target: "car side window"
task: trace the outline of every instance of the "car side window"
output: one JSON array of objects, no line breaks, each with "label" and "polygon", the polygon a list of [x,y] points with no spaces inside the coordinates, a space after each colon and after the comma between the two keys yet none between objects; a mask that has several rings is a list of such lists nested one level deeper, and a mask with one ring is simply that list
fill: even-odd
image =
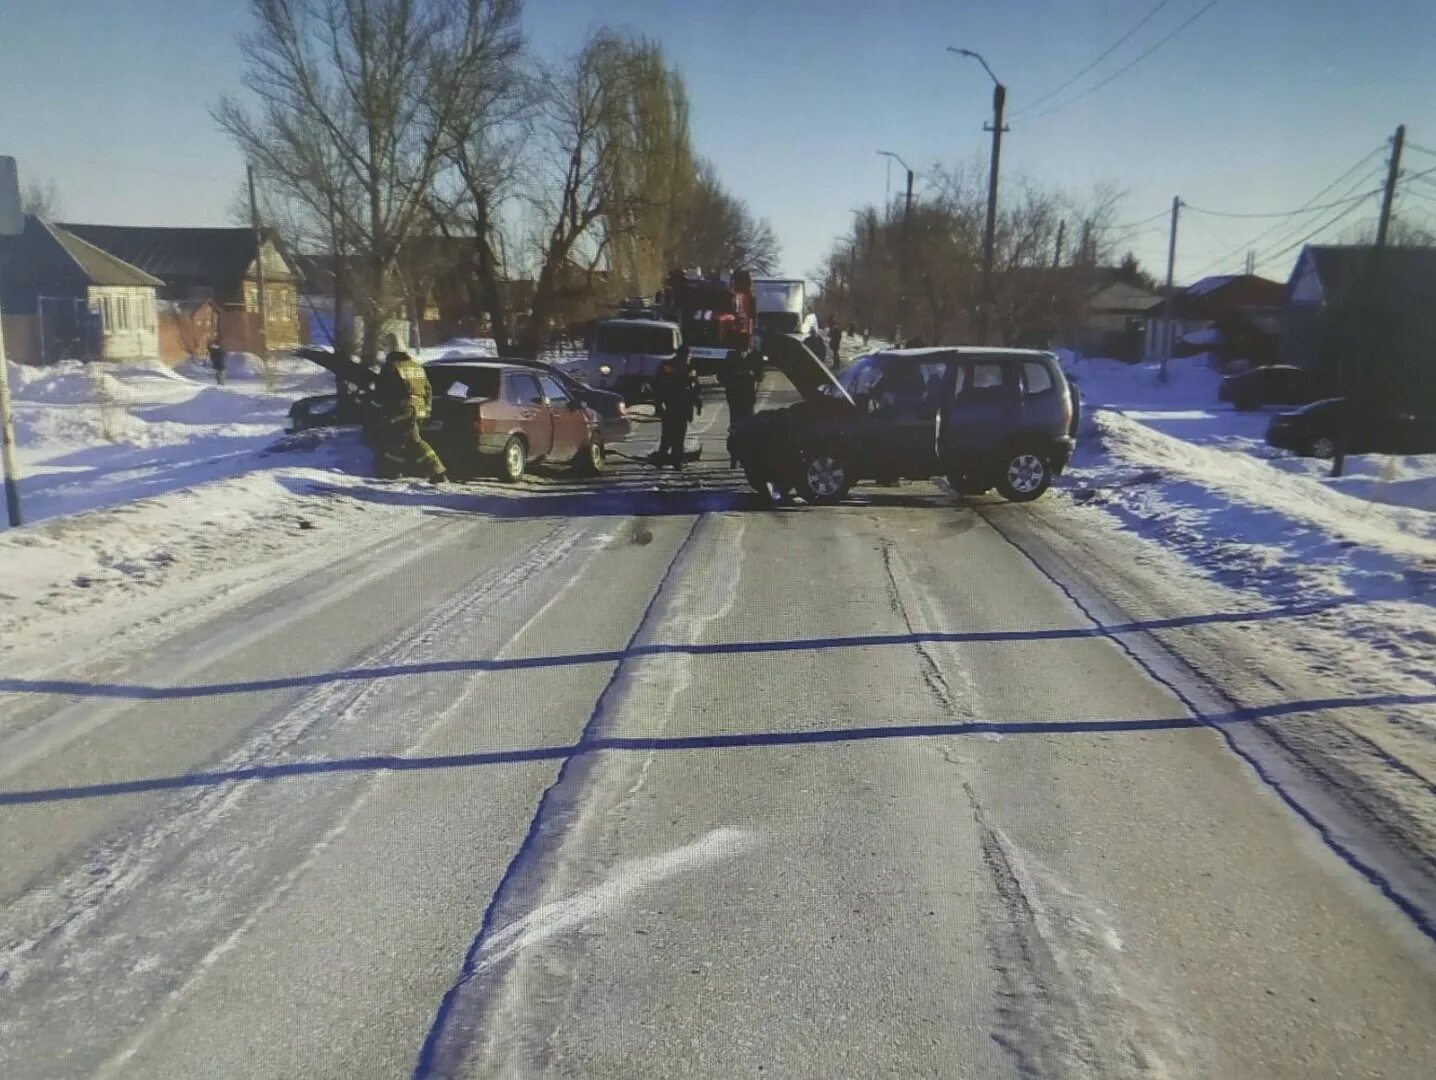
[{"label": "car side window", "polygon": [[550,375],[545,374],[540,376],[540,384],[550,403],[555,404],[567,402],[569,395],[567,391],[559,381]]},{"label": "car side window", "polygon": [[977,361],[972,364],[972,378],[971,389],[976,391],[1001,389],[1004,383],[1004,366],[1001,362],[993,361]]},{"label": "car side window", "polygon": [[509,403],[515,405],[528,405],[543,404],[544,400],[537,381],[532,374],[515,372],[509,376],[506,398]]},{"label": "car side window", "polygon": [[1025,393],[1030,396],[1045,394],[1053,389],[1054,383],[1051,374],[1046,365],[1039,361],[1026,361],[1023,365],[1025,380]]}]

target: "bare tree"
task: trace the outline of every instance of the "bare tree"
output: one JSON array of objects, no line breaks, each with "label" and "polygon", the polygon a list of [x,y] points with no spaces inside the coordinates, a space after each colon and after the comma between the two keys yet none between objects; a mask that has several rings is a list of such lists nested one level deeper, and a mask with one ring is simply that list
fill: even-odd
[{"label": "bare tree", "polygon": [[254,111],[229,98],[218,105],[215,118],[267,175],[353,243],[356,254],[354,287],[365,318],[362,352],[367,361],[376,355],[382,323],[396,310],[398,261],[408,243],[423,232],[426,201],[452,141],[455,116],[497,49],[506,49],[518,20],[519,0],[250,0],[257,29],[241,42],[247,66],[245,84],[256,100]]},{"label": "bare tree", "polygon": [[21,195],[21,209],[24,214],[31,215],[47,221],[51,221],[63,215],[62,201],[56,183],[52,178],[42,183],[32,182],[26,184]]},{"label": "bare tree", "polygon": [[633,145],[625,128],[631,116],[626,107],[629,71],[626,41],[604,29],[594,34],[564,69],[550,72],[544,81],[547,87],[536,121],[535,185],[530,204],[535,217],[538,266],[531,311],[518,339],[519,352],[530,357],[539,354],[560,304],[560,297],[573,289],[576,269],[585,271],[589,284],[615,237],[632,222],[636,209],[624,202],[628,194],[618,181],[621,159]]}]

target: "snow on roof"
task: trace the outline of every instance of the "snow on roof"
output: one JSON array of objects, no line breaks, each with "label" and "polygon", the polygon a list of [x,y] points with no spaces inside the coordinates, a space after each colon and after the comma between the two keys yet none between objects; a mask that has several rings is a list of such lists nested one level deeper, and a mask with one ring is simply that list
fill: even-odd
[{"label": "snow on roof", "polygon": [[1186,293],[1192,296],[1200,296],[1215,291],[1234,280],[1235,275],[1213,275],[1201,279],[1187,288]]}]

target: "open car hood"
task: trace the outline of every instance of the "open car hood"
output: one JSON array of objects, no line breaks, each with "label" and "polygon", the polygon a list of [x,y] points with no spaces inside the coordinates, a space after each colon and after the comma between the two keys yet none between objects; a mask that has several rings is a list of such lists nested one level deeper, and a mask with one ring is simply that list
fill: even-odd
[{"label": "open car hood", "polygon": [[361,390],[372,392],[377,382],[378,373],[352,358],[341,356],[330,350],[306,347],[295,350],[296,355],[315,363],[336,376],[340,381],[349,383]]},{"label": "open car hood", "polygon": [[830,370],[806,345],[799,335],[782,333],[764,333],[763,338],[764,348],[770,358],[806,400],[844,401],[851,407],[855,407],[854,402]]}]

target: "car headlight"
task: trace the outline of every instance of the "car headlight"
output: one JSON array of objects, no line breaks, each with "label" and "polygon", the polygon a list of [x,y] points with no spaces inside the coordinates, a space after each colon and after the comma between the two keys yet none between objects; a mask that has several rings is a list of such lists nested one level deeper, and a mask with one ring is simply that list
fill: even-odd
[{"label": "car headlight", "polygon": [[598,368],[599,375],[606,377],[612,374],[612,369],[610,365],[604,364]]}]

